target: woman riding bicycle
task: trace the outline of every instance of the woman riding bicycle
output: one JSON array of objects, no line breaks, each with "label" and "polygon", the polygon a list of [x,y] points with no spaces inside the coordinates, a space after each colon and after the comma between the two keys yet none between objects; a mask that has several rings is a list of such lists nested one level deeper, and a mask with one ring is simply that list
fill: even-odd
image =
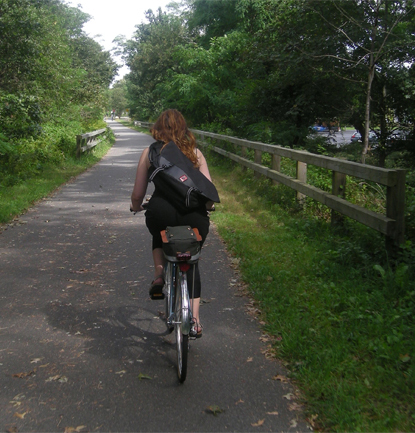
[{"label": "woman riding bicycle", "polygon": [[[152,236],[152,249],[154,264],[154,279],[151,284],[149,292],[152,299],[163,299],[164,275],[165,258],[163,252],[160,231],[169,226],[187,225],[198,229],[202,239],[202,245],[205,240],[209,231],[209,218],[206,210],[211,207],[212,202],[186,213],[179,212],[169,196],[156,187],[154,192],[145,209],[146,225]],[[150,148],[155,146],[158,152],[170,142],[174,142],[182,152],[205,177],[211,181],[210,175],[206,160],[200,150],[196,148],[196,141],[194,135],[189,131],[185,119],[179,111],[171,109],[163,112],[150,130],[152,135],[156,142],[143,151],[138,164],[135,182],[131,198],[131,204],[130,209],[136,213],[144,210],[142,205],[147,189],[148,179],[151,169],[151,163],[149,158]],[[194,287],[194,291],[189,293],[193,298],[193,304],[192,313],[198,338],[202,335],[202,327],[200,323],[199,309],[201,288],[200,273],[196,263],[195,276],[193,283],[193,271],[187,273],[189,288]]]}]

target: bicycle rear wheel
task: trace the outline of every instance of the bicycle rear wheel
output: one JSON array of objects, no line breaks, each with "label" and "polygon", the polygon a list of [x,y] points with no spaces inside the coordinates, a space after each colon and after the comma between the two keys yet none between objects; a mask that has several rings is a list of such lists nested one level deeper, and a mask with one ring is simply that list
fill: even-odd
[{"label": "bicycle rear wheel", "polygon": [[187,329],[187,321],[189,321],[188,312],[188,306],[184,305],[187,301],[183,299],[183,289],[187,289],[187,282],[184,275],[184,281],[179,277],[176,282],[177,286],[176,294],[175,315],[175,331],[177,355],[177,370],[179,382],[182,383],[186,380],[187,372],[188,351],[189,349],[188,333],[183,333],[183,328]]},{"label": "bicycle rear wheel", "polygon": [[174,301],[174,295],[175,291],[174,288],[175,283],[172,277],[173,275],[173,266],[171,263],[167,263],[165,271],[165,290],[166,294],[165,303],[165,310],[166,324],[169,332],[171,333],[174,329],[174,325],[172,324],[173,318],[173,314],[172,314],[174,310],[172,306]]}]

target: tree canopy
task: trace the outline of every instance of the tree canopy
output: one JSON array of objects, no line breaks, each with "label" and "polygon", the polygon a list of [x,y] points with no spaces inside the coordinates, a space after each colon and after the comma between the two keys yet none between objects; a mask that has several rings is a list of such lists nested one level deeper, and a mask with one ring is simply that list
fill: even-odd
[{"label": "tree canopy", "polygon": [[[218,131],[228,131],[240,136],[291,146],[302,145],[310,127],[317,119],[327,122],[334,121],[353,125],[365,136],[373,129],[379,137],[378,155],[381,164],[387,154],[396,149],[389,138],[399,129],[413,133],[414,96],[413,89],[415,35],[414,30],[414,3],[406,0],[322,0],[317,2],[310,0],[186,0],[169,12],[147,13],[147,23],[139,25],[133,39],[121,43],[124,59],[131,71],[127,78],[128,95],[132,114],[143,119],[155,118],[162,109],[172,107],[180,109],[193,125],[201,126]],[[362,150],[364,155],[368,149],[367,141]]]}]

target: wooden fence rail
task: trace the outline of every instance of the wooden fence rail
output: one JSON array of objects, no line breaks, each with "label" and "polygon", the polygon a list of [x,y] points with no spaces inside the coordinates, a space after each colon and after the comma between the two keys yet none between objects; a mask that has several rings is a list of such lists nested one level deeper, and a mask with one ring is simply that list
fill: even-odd
[{"label": "wooden fence rail", "polygon": [[[404,242],[404,216],[406,171],[399,169],[386,169],[314,154],[302,151],[241,139],[234,137],[196,130],[191,130],[199,139],[198,143],[207,145],[206,138],[233,144],[241,148],[240,154],[226,150],[213,144],[209,144],[210,150],[222,155],[257,173],[271,179],[277,184],[283,184],[297,191],[297,198],[301,201],[306,195],[332,209],[332,222],[338,220],[338,214],[349,217],[385,235],[388,249],[398,246]],[[386,186],[386,216],[346,201],[346,176],[350,176]],[[307,165],[312,165],[326,169],[332,172],[332,189],[331,193],[322,190],[307,183]],[[296,177],[290,177],[280,172],[281,158],[287,158],[296,161]],[[261,165],[263,152],[270,154],[272,159],[271,168]],[[246,149],[254,149],[254,162],[246,158]],[[141,127],[150,128],[152,124],[147,122],[139,122]]]},{"label": "wooden fence rail", "polygon": [[76,143],[77,149],[76,154],[79,159],[82,153],[89,150],[94,147],[102,141],[103,137],[107,130],[108,129],[104,128],[95,131],[79,135],[76,136]]}]

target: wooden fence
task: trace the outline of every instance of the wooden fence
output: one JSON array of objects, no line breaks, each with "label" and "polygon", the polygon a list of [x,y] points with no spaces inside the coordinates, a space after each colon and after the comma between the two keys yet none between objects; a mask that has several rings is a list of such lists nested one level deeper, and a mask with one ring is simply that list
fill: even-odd
[{"label": "wooden fence", "polygon": [[[272,180],[276,184],[283,184],[297,191],[297,197],[301,202],[306,195],[332,209],[332,222],[337,221],[339,214],[349,217],[385,235],[388,249],[398,246],[404,242],[404,216],[406,171],[399,169],[386,169],[314,154],[307,152],[237,138],[198,130],[191,130],[199,138],[198,143],[208,145],[205,139],[212,139],[219,142],[232,143],[234,148],[232,152],[219,147],[213,143],[209,144],[209,149],[234,161],[243,166],[253,170],[258,175],[262,175]],[[346,201],[346,182],[347,176],[369,181],[386,186],[386,216]],[[312,165],[329,170],[332,174],[332,184],[331,193],[322,190],[307,183],[307,165]],[[281,158],[288,158],[296,162],[296,177],[290,177],[280,172]],[[262,157],[263,153],[271,154],[271,168],[262,165]],[[254,149],[254,161],[249,160],[246,156],[246,149]],[[139,122],[142,127],[149,128],[153,124],[145,122]],[[241,148],[237,155],[235,145]]]},{"label": "wooden fence", "polygon": [[79,135],[76,136],[76,143],[77,149],[76,154],[79,159],[82,153],[89,150],[94,147],[102,141],[104,137],[102,136],[106,133],[107,129],[103,128],[95,131]]}]

